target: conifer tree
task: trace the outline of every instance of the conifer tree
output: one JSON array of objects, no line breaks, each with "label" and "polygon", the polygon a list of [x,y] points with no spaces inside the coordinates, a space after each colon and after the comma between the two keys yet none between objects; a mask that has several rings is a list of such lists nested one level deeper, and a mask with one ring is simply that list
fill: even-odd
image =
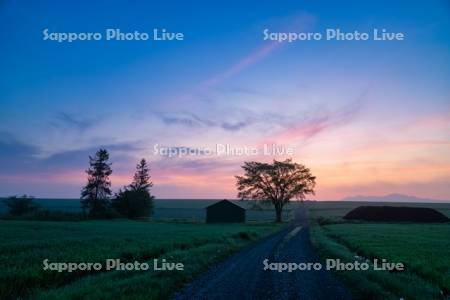
[{"label": "conifer tree", "polygon": [[149,190],[153,185],[154,184],[150,181],[150,177],[149,172],[150,170],[147,163],[145,159],[144,158],[137,164],[136,169],[136,171],[134,175],[133,180],[130,186],[131,189],[136,190],[144,190],[148,192],[150,192]]},{"label": "conifer tree", "polygon": [[109,161],[109,152],[105,149],[99,149],[96,153],[94,157],[89,156],[90,162],[90,167],[85,171],[88,175],[88,182],[81,192],[81,205],[83,212],[94,218],[103,217],[106,215],[109,205],[109,198],[112,194],[111,187],[111,183],[109,177],[112,173],[111,164]]}]

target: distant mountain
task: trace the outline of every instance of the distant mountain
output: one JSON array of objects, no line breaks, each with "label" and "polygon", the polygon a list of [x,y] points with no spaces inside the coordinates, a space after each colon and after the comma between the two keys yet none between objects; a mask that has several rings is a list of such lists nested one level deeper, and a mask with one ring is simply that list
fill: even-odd
[{"label": "distant mountain", "polygon": [[395,194],[390,194],[383,196],[364,196],[362,195],[346,197],[340,200],[343,201],[353,201],[374,202],[439,202],[437,203],[445,202],[449,202],[450,200],[442,200],[434,199],[420,198],[415,196],[411,196],[407,195],[394,193]]}]

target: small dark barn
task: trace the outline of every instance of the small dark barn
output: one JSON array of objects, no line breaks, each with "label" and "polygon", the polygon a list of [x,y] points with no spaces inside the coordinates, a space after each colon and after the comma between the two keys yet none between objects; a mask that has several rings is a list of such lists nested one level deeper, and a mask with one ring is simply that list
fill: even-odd
[{"label": "small dark barn", "polygon": [[226,200],[223,200],[206,207],[206,223],[244,223],[246,218],[246,212],[244,208],[230,201]]}]

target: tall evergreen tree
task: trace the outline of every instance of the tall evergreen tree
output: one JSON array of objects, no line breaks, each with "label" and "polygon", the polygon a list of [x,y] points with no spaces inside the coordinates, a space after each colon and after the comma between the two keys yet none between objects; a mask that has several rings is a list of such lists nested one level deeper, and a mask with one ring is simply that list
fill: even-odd
[{"label": "tall evergreen tree", "polygon": [[154,197],[150,193],[150,189],[154,184],[150,181],[149,168],[145,159],[142,159],[137,165],[135,174],[134,174],[132,183],[120,190],[112,201],[112,206],[117,212],[123,216],[131,219],[140,218],[146,218],[152,215],[153,211],[153,201]]},{"label": "tall evergreen tree", "polygon": [[99,149],[96,153],[94,157],[89,156],[90,162],[90,167],[86,172],[88,175],[88,182],[81,192],[81,205],[84,212],[87,212],[90,217],[104,217],[107,211],[109,204],[109,198],[112,194],[111,187],[111,183],[109,177],[112,173],[111,164],[109,161],[109,152],[105,149]]},{"label": "tall evergreen tree", "polygon": [[131,189],[136,190],[143,190],[149,192],[151,192],[149,190],[153,185],[154,184],[150,181],[150,177],[149,172],[150,170],[147,163],[145,159],[144,158],[137,164],[136,169],[136,171],[134,175],[133,180],[130,186]]}]

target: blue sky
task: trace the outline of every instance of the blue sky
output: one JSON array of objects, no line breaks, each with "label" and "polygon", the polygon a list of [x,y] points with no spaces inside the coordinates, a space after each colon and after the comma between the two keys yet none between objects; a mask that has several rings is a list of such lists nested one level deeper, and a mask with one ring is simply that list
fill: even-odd
[{"label": "blue sky", "polygon": [[[377,2],[285,1],[281,4],[270,1],[252,2],[233,1],[222,4],[202,2],[133,2],[80,1],[71,4],[54,1],[22,2],[4,1],[0,6],[0,164],[0,195],[27,193],[42,197],[77,197],[85,178],[83,171],[87,166],[87,156],[101,146],[109,148],[114,166],[113,187],[118,188],[131,178],[135,161],[144,156],[151,162],[156,195],[160,197],[202,198],[235,196],[233,176],[243,161],[252,159],[269,160],[276,157],[190,157],[171,159],[151,154],[154,145],[200,148],[224,142],[236,146],[259,145],[268,140],[296,147],[295,159],[311,167],[319,177],[317,199],[337,198],[354,194],[377,194],[400,192],[449,200],[450,160],[449,155],[450,103],[449,78],[450,6],[447,1],[420,2],[416,1]],[[364,41],[307,41],[280,44],[262,40],[264,27],[274,31],[304,31],[321,32],[327,28],[340,28],[344,31],[371,31],[375,27],[406,34],[405,41],[386,42]],[[152,31],[155,27],[184,33],[185,41],[93,41],[61,43],[42,40],[44,28],[57,32],[103,32],[107,28],[119,28],[123,31]]]}]

